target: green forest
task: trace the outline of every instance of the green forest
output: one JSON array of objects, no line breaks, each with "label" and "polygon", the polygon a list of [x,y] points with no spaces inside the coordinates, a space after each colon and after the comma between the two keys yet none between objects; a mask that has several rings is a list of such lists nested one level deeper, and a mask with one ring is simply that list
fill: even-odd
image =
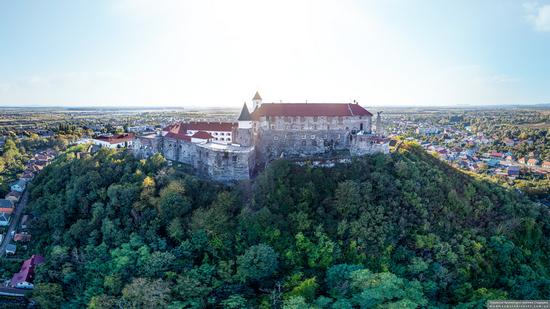
[{"label": "green forest", "polygon": [[32,252],[46,256],[46,263],[38,266],[32,298],[43,308],[434,308],[482,308],[489,299],[550,299],[550,210],[534,203],[518,193],[459,172],[430,156],[414,145],[405,145],[396,153],[363,157],[331,168],[300,166],[284,160],[272,162],[256,179],[228,186],[196,178],[177,166],[171,166],[159,155],[139,161],[128,152],[104,149],[89,158],[77,159],[73,153],[63,155],[41,173],[31,184]]}]

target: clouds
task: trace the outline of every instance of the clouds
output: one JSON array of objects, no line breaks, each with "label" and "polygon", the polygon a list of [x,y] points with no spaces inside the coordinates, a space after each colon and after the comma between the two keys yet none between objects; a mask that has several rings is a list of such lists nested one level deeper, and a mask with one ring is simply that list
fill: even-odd
[{"label": "clouds", "polygon": [[535,30],[545,32],[550,32],[550,4],[545,5],[541,5],[537,3],[526,3],[524,6],[527,12],[527,17],[528,21],[532,24]]}]

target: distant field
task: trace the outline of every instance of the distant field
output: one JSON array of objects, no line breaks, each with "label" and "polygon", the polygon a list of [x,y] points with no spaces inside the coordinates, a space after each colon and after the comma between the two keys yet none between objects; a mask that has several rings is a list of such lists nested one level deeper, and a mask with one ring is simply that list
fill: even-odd
[{"label": "distant field", "polygon": [[530,128],[535,129],[539,129],[550,128],[550,122],[542,122],[540,123],[524,124],[516,125],[519,127]]}]

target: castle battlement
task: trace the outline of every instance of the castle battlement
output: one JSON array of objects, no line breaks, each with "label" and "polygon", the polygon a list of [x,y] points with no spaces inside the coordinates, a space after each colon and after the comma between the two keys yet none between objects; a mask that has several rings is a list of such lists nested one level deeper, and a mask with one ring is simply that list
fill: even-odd
[{"label": "castle battlement", "polygon": [[[364,155],[378,152],[389,153],[388,140],[372,130],[372,114],[357,103],[263,103],[260,94],[256,93],[253,99],[253,112],[249,111],[245,102],[236,122],[182,122],[173,124],[163,129],[160,134],[137,137],[132,145],[136,156],[147,157],[155,153],[162,153],[166,159],[191,165],[196,169],[198,173],[219,181],[226,181],[250,179],[258,166],[263,166],[270,161],[283,157],[306,157],[345,151],[349,151],[350,156]],[[377,128],[381,129],[380,113],[377,119]]]}]

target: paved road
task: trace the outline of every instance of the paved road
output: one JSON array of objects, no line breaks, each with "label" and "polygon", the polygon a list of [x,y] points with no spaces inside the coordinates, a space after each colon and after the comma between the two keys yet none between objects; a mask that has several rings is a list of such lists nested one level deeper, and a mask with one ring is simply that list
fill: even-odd
[{"label": "paved road", "polygon": [[16,288],[4,287],[0,287],[0,295],[4,296],[8,296],[23,297],[30,292],[32,291],[30,290],[20,289]]},{"label": "paved road", "polygon": [[5,251],[6,245],[12,241],[12,233],[16,228],[20,220],[21,215],[23,211],[27,204],[28,198],[28,191],[25,192],[16,206],[14,214],[12,216],[12,220],[8,229],[7,233],[2,242],[0,246],[0,258],[3,258],[5,255]]}]

